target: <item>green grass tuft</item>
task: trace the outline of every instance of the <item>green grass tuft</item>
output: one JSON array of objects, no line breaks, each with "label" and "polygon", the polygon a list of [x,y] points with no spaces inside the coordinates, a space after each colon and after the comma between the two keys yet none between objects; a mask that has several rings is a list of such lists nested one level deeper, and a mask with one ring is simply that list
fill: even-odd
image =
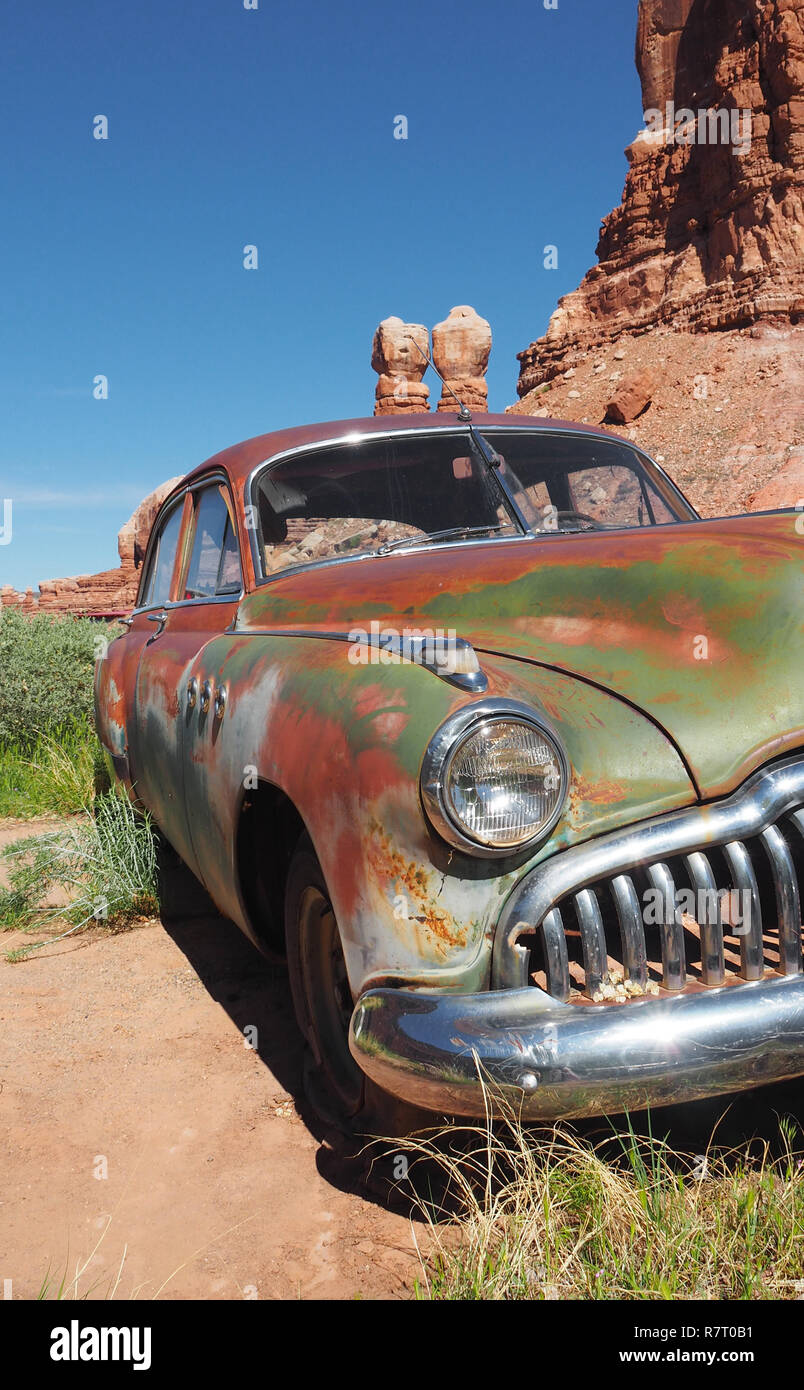
[{"label": "green grass tuft", "polygon": [[[393,1142],[394,1149],[408,1152],[414,1200],[429,1225],[430,1254],[424,1259],[416,1296],[430,1300],[730,1300],[800,1298],[804,1290],[804,1162],[795,1149],[796,1129],[788,1118],[781,1121],[782,1158],[772,1158],[767,1145],[753,1162],[741,1152],[718,1152],[711,1141],[708,1154],[696,1159],[677,1153],[651,1133],[637,1136],[629,1120],[604,1141],[594,1142],[564,1128],[535,1132],[501,1104],[502,1118],[486,1124],[462,1125]],[[430,1196],[416,1197],[415,1167],[423,1163]]]},{"label": "green grass tuft", "polygon": [[25,616],[13,609],[0,606],[0,669],[3,673],[0,701],[0,817],[24,818],[75,813],[90,802],[102,783],[101,752],[93,727],[93,663],[120,628],[85,618],[62,617],[39,613]]},{"label": "green grass tuft", "polygon": [[109,781],[98,740],[90,729],[76,726],[62,732],[59,741],[48,735],[41,736],[29,751],[16,747],[0,747],[0,817],[11,817],[19,819],[76,814],[92,803],[96,794],[108,788]]},{"label": "green grass tuft", "polygon": [[[153,831],[149,818],[138,814],[124,795],[110,790],[97,797],[87,817],[64,828],[29,837],[6,848],[2,855],[9,866],[9,887],[0,891],[0,929],[42,934],[57,923],[68,922],[68,929],[6,953],[9,961],[24,959],[32,951],[93,924],[116,928],[158,912],[157,869]],[[46,900],[57,889],[66,899],[66,905],[47,906]]]}]

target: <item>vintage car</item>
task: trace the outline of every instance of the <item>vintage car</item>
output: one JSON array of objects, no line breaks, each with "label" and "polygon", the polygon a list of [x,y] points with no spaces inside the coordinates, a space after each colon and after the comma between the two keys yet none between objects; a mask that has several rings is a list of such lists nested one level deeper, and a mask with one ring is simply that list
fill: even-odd
[{"label": "vintage car", "polygon": [[804,992],[801,905],[804,877],[803,515],[789,511],[702,521],[665,473],[633,444],[610,433],[551,420],[441,414],[350,421],[265,434],[218,454],[189,474],[165,501],[153,525],[134,614],[96,669],[96,727],[118,777],[215,902],[260,948],[286,951],[293,998],[318,1096],[357,1122],[381,1093],[433,1113],[481,1115],[489,1096],[529,1118],[594,1115],[732,1092],[804,1073]]}]

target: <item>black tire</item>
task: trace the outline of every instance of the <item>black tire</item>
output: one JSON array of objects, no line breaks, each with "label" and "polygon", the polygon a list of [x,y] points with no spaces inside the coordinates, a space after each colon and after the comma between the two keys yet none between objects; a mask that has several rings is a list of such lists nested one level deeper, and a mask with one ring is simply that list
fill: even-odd
[{"label": "black tire", "polygon": [[391,1135],[410,1132],[428,1121],[426,1116],[383,1092],[366,1078],[348,1050],[348,1031],[353,1005],[339,932],[326,882],[309,836],[305,832],[296,847],[289,866],[285,897],[285,930],[289,979],[297,1021],[306,1041],[305,1090],[308,1099],[320,1117],[348,1134]]}]

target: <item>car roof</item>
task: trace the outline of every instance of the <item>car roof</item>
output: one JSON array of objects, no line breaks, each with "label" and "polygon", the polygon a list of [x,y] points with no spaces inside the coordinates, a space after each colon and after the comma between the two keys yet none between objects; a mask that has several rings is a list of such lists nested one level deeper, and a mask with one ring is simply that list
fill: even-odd
[{"label": "car roof", "polygon": [[[223,468],[235,484],[244,483],[257,465],[295,448],[345,440],[351,435],[386,434],[398,431],[441,430],[463,430],[468,427],[451,412],[428,413],[370,417],[312,424],[275,431],[253,437],[221,451],[190,471],[182,481],[182,485],[213,468]],[[473,412],[472,424],[481,430],[488,427],[529,428],[553,432],[560,430],[586,434],[610,440],[618,437],[610,431],[559,419],[506,414],[482,414]]]}]

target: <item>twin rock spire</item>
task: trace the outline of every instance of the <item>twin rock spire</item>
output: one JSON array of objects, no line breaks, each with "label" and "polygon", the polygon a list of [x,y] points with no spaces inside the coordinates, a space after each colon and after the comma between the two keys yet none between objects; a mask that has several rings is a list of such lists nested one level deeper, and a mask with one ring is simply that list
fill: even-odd
[{"label": "twin rock spire", "polygon": [[421,413],[429,410],[429,387],[422,383],[430,356],[455,396],[443,388],[437,410],[458,412],[455,395],[470,411],[487,412],[488,388],[485,378],[492,341],[491,326],[468,305],[453,308],[446,319],[432,329],[432,353],[428,331],[424,325],[405,323],[395,315],[382,321],[374,334],[371,364],[378,378],[374,416],[405,413]]}]

